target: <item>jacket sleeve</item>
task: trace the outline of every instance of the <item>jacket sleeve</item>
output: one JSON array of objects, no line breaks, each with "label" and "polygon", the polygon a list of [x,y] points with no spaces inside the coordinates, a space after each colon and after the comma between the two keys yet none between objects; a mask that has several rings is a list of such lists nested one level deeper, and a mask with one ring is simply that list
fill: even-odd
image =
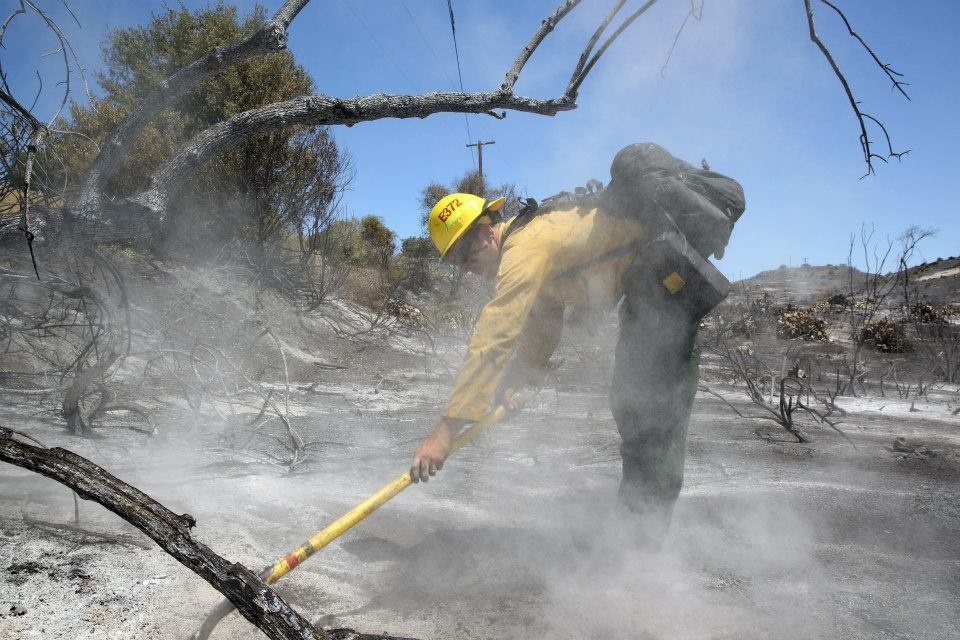
[{"label": "jacket sleeve", "polygon": [[519,339],[516,356],[511,362],[502,385],[516,389],[526,385],[538,385],[543,381],[550,358],[558,346],[562,333],[564,321],[564,304],[550,297],[540,295],[535,301]]},{"label": "jacket sleeve", "polygon": [[526,324],[551,267],[548,251],[536,250],[535,243],[517,243],[505,248],[498,273],[494,296],[482,311],[468,349],[465,360],[458,374],[446,411],[446,416],[474,422],[482,418],[492,399],[516,348],[518,339]]}]

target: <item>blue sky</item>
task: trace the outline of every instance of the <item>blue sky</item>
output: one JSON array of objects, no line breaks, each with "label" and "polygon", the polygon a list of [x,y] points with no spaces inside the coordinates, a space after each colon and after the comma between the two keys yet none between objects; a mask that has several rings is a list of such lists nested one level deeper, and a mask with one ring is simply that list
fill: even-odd
[{"label": "blue sky", "polygon": [[[846,260],[850,233],[872,224],[882,242],[912,225],[937,228],[938,236],[923,243],[918,260],[960,255],[960,208],[956,194],[960,126],[954,115],[960,103],[957,35],[960,31],[960,1],[835,0],[882,59],[904,75],[912,101],[903,100],[826,5],[815,1],[821,37],[831,46],[864,109],[886,124],[897,150],[911,149],[902,162],[878,163],[876,176],[860,179],[866,170],[858,142],[859,129],[839,83],[808,36],[802,0],[707,0],[701,21],[688,22],[664,75],[660,71],[689,3],[685,0],[662,0],[623,34],[583,85],[576,110],[550,118],[510,112],[505,120],[469,115],[469,135],[463,115],[441,114],[421,120],[388,120],[335,129],[336,140],[354,156],[357,174],[345,201],[349,214],[380,214],[401,237],[419,233],[417,209],[420,189],[431,181],[449,182],[476,163],[467,141],[496,140],[484,150],[484,171],[492,182],[514,182],[537,199],[597,178],[606,183],[610,160],[619,148],[632,142],[653,140],[693,164],[706,157],[712,168],[741,180],[749,205],[719,266],[732,279],[781,265],[841,263]],[[324,93],[344,97],[380,92],[405,94],[454,89],[457,75],[446,0],[313,0],[290,27],[290,48]],[[469,92],[496,88],[523,43],[560,1],[454,0],[463,85]],[[582,47],[610,1],[585,0],[542,45],[517,84],[518,92],[541,98],[559,96]],[[45,3],[67,31],[91,77],[99,64],[99,44],[109,29],[144,23],[163,3],[150,1],[69,0],[82,26],[73,24],[53,0]],[[15,85],[26,94],[35,89],[34,70],[55,62],[40,56],[54,47],[34,18],[20,22],[1,55]],[[55,88],[48,79],[38,110],[42,116],[54,102]],[[884,148],[879,130],[871,131],[879,152]],[[272,14],[281,0],[262,1]],[[253,2],[236,2],[245,13]],[[189,8],[207,3],[184,0]]]}]

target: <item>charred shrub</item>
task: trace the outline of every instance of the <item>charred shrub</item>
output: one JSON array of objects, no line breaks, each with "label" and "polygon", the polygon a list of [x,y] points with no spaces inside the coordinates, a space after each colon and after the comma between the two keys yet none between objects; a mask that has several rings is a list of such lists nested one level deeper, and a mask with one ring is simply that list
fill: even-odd
[{"label": "charred shrub", "polygon": [[769,292],[763,291],[758,297],[751,299],[749,307],[749,312],[754,316],[767,316],[771,315],[774,309],[774,298]]},{"label": "charred shrub", "polygon": [[837,314],[842,313],[847,310],[851,303],[851,299],[849,295],[842,293],[834,293],[816,303],[811,307],[815,312],[823,314]]},{"label": "charred shrub", "polygon": [[913,345],[906,334],[903,324],[891,321],[887,318],[881,318],[865,324],[861,336],[865,343],[871,344],[875,350],[886,353],[904,353],[912,350]]},{"label": "charred shrub", "polygon": [[828,297],[826,301],[828,305],[838,307],[847,307],[849,303],[849,299],[847,295],[842,293],[834,293]]},{"label": "charred shrub", "polygon": [[777,311],[777,337],[788,339],[801,339],[809,341],[826,341],[828,337],[826,331],[826,322],[815,314],[813,310],[806,308],[800,308],[790,305]]},{"label": "charred shrub", "polygon": [[394,297],[390,297],[384,302],[383,311],[400,321],[402,323],[414,327],[424,327],[424,320],[422,311],[404,300]]},{"label": "charred shrub", "polygon": [[750,338],[759,333],[772,323],[773,311],[773,299],[767,291],[762,294],[744,301],[732,302],[725,302],[712,312],[706,321],[710,329],[731,336]]},{"label": "charred shrub", "polygon": [[924,301],[919,301],[911,304],[909,308],[909,314],[911,319],[916,322],[931,324],[942,324],[946,323],[949,311],[943,307]]},{"label": "charred shrub", "polygon": [[760,327],[756,317],[748,313],[734,319],[729,326],[729,334],[733,336],[744,337],[748,338],[753,336],[759,331]]},{"label": "charred shrub", "polygon": [[747,305],[737,305],[737,311],[729,327],[729,331],[731,335],[750,338],[760,332],[764,326],[769,326],[774,311],[774,299],[769,292],[764,291],[758,296],[751,299]]}]

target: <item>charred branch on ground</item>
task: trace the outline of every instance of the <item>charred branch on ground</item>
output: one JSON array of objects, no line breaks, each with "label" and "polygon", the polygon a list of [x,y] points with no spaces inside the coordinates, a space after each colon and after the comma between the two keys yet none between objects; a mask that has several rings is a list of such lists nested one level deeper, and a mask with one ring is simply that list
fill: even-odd
[{"label": "charred branch on ground", "polygon": [[271,638],[279,640],[325,638],[324,632],[316,629],[252,572],[241,564],[229,562],[192,537],[190,531],[196,522],[187,514],[177,515],[142,492],[118,479],[90,461],[67,450],[43,448],[18,441],[10,430],[0,427],[0,460],[39,473],[71,488],[83,498],[97,502],[139,529],[179,562],[211,584],[234,604],[241,614]]}]

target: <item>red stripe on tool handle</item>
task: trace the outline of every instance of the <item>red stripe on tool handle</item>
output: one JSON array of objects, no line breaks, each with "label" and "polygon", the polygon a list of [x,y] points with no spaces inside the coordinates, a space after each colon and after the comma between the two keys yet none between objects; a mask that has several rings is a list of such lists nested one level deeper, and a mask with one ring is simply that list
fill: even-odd
[{"label": "red stripe on tool handle", "polygon": [[292,553],[285,558],[288,565],[289,569],[293,569],[298,566],[300,562],[295,553]]}]

